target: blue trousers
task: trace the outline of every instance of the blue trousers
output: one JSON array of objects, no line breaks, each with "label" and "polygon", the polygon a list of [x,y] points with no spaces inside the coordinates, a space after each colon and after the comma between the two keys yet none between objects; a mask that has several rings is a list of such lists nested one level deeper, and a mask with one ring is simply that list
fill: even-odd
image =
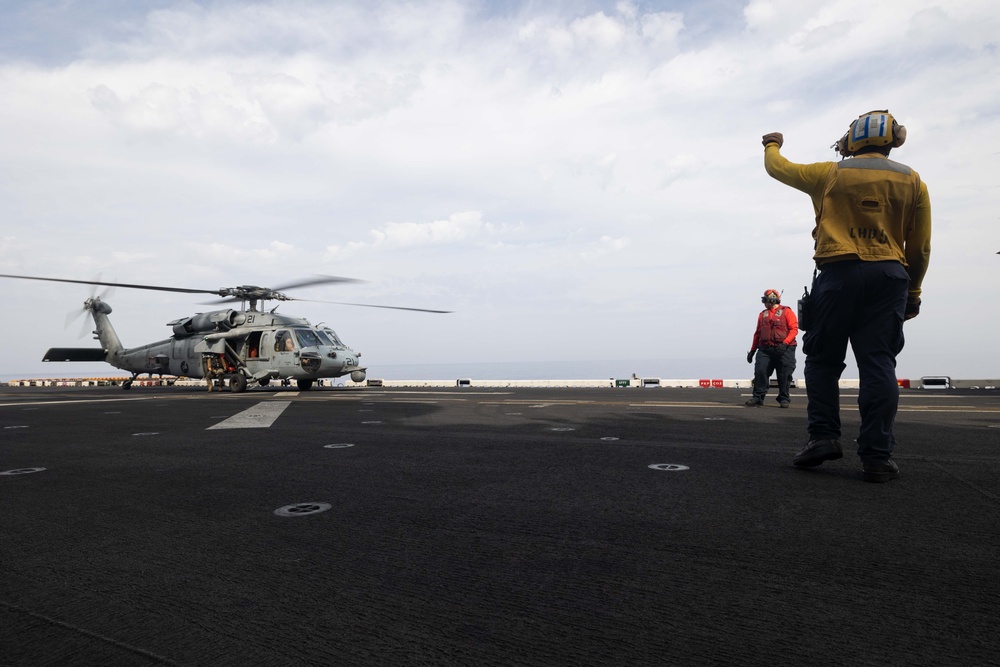
[{"label": "blue trousers", "polygon": [[803,348],[806,358],[804,372],[808,401],[808,429],[811,440],[841,438],[838,382],[845,367],[847,344],[851,344],[857,363],[860,380],[859,404],[861,420],[857,454],[864,463],[880,463],[889,460],[894,447],[893,425],[898,406],[899,392],[895,370],[896,357],[904,346],[903,325],[909,279],[904,266],[896,261],[869,262],[854,260],[823,265],[814,285],[811,307],[811,328],[803,335]]},{"label": "blue trousers", "polygon": [[777,372],[778,393],[777,398],[778,402],[790,402],[789,388],[791,379],[796,366],[795,356],[796,346],[787,347],[784,353],[778,353],[774,348],[762,347],[756,351],[753,386],[753,396],[759,402],[763,402],[768,391],[772,372]]}]

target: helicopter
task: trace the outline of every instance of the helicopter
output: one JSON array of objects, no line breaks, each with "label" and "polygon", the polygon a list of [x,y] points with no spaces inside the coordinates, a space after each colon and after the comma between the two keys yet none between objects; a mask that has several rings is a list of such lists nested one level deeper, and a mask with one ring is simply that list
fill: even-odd
[{"label": "helicopter", "polygon": [[365,381],[367,368],[360,364],[361,353],[346,346],[331,327],[311,324],[305,319],[276,313],[277,306],[270,310],[259,309],[257,305],[269,301],[301,301],[444,314],[452,311],[292,298],[282,291],[321,284],[362,282],[355,279],[330,276],[317,276],[273,288],[249,285],[211,290],[149,285],[0,274],[6,278],[197,294],[212,294],[223,298],[211,304],[239,304],[239,308],[229,308],[201,313],[167,322],[173,334],[167,339],[133,348],[124,348],[110,321],[111,305],[94,294],[83,303],[83,312],[93,318],[95,339],[101,342],[101,348],[52,347],[43,356],[44,362],[105,362],[133,375],[121,384],[126,391],[140,375],[172,375],[206,379],[210,388],[227,383],[231,392],[242,392],[253,385],[262,387],[277,379],[284,383],[294,380],[300,390],[309,390],[318,379],[350,376],[351,380],[359,383]]}]

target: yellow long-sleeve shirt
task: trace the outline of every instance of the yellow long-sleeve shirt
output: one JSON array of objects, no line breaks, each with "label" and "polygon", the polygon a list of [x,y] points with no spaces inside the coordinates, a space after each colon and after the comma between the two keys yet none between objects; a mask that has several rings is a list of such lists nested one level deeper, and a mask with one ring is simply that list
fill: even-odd
[{"label": "yellow long-sleeve shirt", "polygon": [[906,266],[910,279],[909,298],[919,298],[930,255],[931,211],[928,190],[916,172],[905,165],[889,160],[881,154],[871,153],[841,161],[797,164],[781,156],[777,142],[765,146],[765,168],[770,177],[810,195],[816,215],[814,260],[819,264],[850,259],[870,261],[895,260]]}]

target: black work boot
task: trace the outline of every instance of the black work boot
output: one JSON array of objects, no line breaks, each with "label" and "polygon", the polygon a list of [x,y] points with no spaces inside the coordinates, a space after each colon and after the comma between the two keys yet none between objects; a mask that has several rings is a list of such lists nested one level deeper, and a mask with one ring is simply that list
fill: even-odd
[{"label": "black work boot", "polygon": [[760,407],[764,402],[755,398],[751,398],[746,401],[743,405],[750,407]]},{"label": "black work boot", "polygon": [[824,439],[822,440],[810,440],[806,446],[797,454],[793,458],[793,464],[798,467],[814,467],[819,465],[828,460],[834,460],[842,458],[843,454],[839,440],[833,439]]},{"label": "black work boot", "polygon": [[882,463],[863,463],[863,479],[868,482],[883,483],[899,477],[899,468],[891,459]]}]

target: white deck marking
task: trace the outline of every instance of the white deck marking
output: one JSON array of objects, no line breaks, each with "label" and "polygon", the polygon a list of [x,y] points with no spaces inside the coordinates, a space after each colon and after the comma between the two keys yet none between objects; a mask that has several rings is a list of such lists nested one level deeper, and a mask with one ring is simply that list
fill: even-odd
[{"label": "white deck marking", "polygon": [[32,406],[45,405],[73,404],[92,403],[118,402],[129,401],[144,401],[157,399],[155,395],[147,397],[125,398],[78,400],[74,399],[64,400],[37,401],[4,403],[0,403],[0,407]]},{"label": "white deck marking", "polygon": [[208,428],[207,430],[220,429],[263,428],[269,428],[292,402],[269,400],[258,404]]}]

